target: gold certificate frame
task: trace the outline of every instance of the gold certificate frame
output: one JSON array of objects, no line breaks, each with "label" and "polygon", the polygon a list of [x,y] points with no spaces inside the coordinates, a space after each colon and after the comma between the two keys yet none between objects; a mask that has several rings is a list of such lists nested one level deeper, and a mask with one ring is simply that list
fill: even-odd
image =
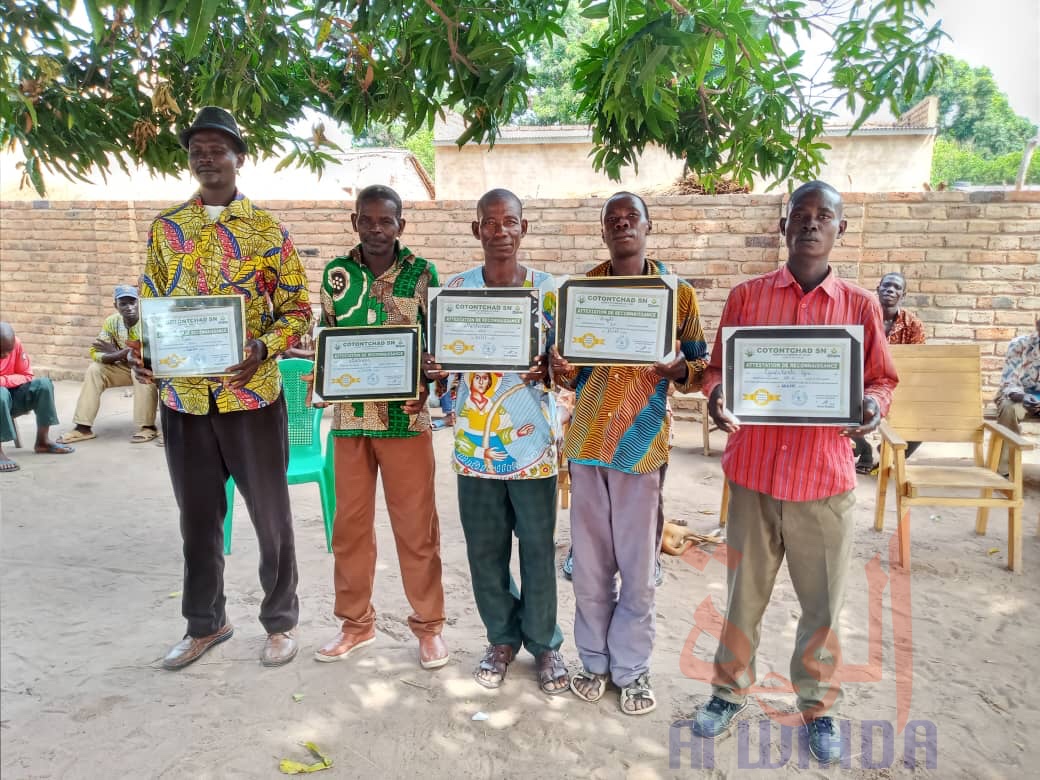
[{"label": "gold certificate frame", "polygon": [[431,288],[429,292],[430,312],[430,350],[443,369],[449,371],[474,371],[527,372],[537,356],[544,350],[541,325],[541,290],[536,287],[526,288]]},{"label": "gold certificate frame", "polygon": [[678,277],[674,275],[648,276],[571,277],[560,285],[559,292],[557,349],[564,358],[574,365],[652,365],[673,354],[676,326]]},{"label": "gold certificate frame", "polygon": [[372,326],[327,328],[320,330],[317,336],[315,360],[315,394],[323,400],[331,402],[357,402],[406,401],[418,398],[422,345],[419,325],[405,326]]},{"label": "gold certificate frame", "polygon": [[771,326],[723,328],[723,381],[727,410],[743,424],[774,425],[847,426],[861,424],[863,411],[863,328],[860,324],[833,326]]},{"label": "gold certificate frame", "polygon": [[228,369],[244,360],[245,330],[244,297],[239,295],[214,295],[210,296],[183,296],[144,298],[140,300],[142,355],[143,365],[159,378],[213,377],[230,376]]}]

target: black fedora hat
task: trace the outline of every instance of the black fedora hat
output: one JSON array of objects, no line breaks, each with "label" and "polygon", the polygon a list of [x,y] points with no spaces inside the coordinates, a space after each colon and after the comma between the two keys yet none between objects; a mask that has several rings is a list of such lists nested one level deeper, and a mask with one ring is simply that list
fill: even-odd
[{"label": "black fedora hat", "polygon": [[242,138],[235,120],[231,113],[222,108],[214,106],[205,106],[199,111],[191,125],[179,134],[180,143],[184,149],[188,149],[190,138],[196,131],[208,129],[220,131],[232,137],[240,153],[246,153],[247,145]]}]

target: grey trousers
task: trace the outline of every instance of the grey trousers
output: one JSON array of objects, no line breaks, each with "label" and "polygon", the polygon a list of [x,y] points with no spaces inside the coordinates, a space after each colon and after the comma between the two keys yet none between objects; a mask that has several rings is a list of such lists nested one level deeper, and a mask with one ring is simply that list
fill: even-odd
[{"label": "grey trousers", "polygon": [[762,616],[769,602],[777,572],[786,554],[791,579],[801,608],[794,650],[790,663],[790,677],[796,693],[799,710],[817,717],[838,706],[843,695],[839,683],[832,679],[835,668],[833,651],[839,640],[839,618],[844,599],[853,538],[855,494],[851,491],[815,501],[782,501],[730,482],[729,519],[726,530],[726,543],[737,564],[728,568],[728,600],[726,616],[714,663],[713,694],[731,703],[741,703],[756,679],[755,663]]},{"label": "grey trousers", "polygon": [[[582,664],[590,673],[609,674],[616,686],[625,686],[649,670],[655,632],[655,564],[659,545],[661,516],[659,505],[662,478],[659,470],[646,474],[631,474],[609,468],[570,463],[570,475],[572,488],[571,529],[574,558],[573,582],[576,605],[574,636]],[[620,573],[620,588],[615,576]]]}]

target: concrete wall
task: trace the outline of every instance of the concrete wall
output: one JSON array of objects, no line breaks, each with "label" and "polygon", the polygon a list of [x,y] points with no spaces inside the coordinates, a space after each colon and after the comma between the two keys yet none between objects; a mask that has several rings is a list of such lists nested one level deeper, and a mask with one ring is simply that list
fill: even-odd
[{"label": "concrete wall", "polygon": [[[328,164],[320,177],[307,169],[291,166],[275,172],[282,156],[264,159],[248,158],[237,178],[238,186],[246,193],[270,190],[273,182],[282,199],[333,199],[351,197],[362,187],[378,183],[392,186],[405,199],[427,199],[429,195],[425,184],[408,159],[410,152],[392,149],[356,149],[337,155],[337,161]],[[119,201],[150,199],[175,202],[193,192],[199,186],[187,170],[175,176],[153,176],[144,166],[133,168],[127,174],[113,163],[107,176],[103,176],[95,169],[88,177],[90,181],[69,180],[54,172],[44,173],[48,199],[63,201],[76,200]],[[40,197],[29,185],[21,186],[21,172],[16,165],[23,159],[17,152],[0,152],[0,201],[33,201]]]},{"label": "concrete wall", "polygon": [[593,171],[589,155],[593,146],[588,142],[573,143],[497,143],[493,149],[468,143],[460,149],[456,146],[435,146],[436,193],[439,199],[460,199],[470,197],[496,187],[506,186],[522,198],[564,198],[611,194],[619,189],[644,190],[675,182],[682,173],[682,164],[659,147],[648,147],[643,154],[637,171],[631,168],[624,168],[621,181],[613,182],[604,174]]},{"label": "concrete wall", "polygon": [[[661,147],[649,146],[641,157],[638,172],[626,167],[620,182],[612,182],[607,176],[592,169],[590,157],[591,142],[576,143],[499,143],[492,149],[470,144],[460,149],[455,145],[435,147],[437,196],[441,199],[463,199],[496,187],[507,186],[523,198],[563,198],[608,195],[620,189],[643,191],[674,184],[682,172],[681,162],[671,157]],[[824,140],[833,147],[826,154],[827,161],[819,177],[844,190],[862,192],[919,191],[930,178],[934,135],[864,133],[851,136],[827,136]],[[771,181],[757,180],[753,188],[755,192],[764,192]]]},{"label": "concrete wall", "polygon": [[[867,192],[910,192],[923,190],[925,183],[930,181],[931,165],[935,135],[904,135],[866,134],[850,136],[828,136],[823,140],[832,147],[825,152],[826,161],[817,178],[830,183],[844,191]],[[769,182],[756,181],[754,190],[763,191]]]},{"label": "concrete wall", "polygon": [[[908,306],[924,320],[930,340],[981,344],[984,379],[989,391],[997,384],[1007,341],[1031,329],[1040,308],[1040,192],[847,194],[848,231],[831,258],[840,275],[873,290],[883,272],[900,269],[908,276]],[[0,202],[0,318],[12,322],[38,369],[57,377],[82,375],[89,345],[110,308],[113,285],[134,281],[142,269],[148,224],[163,204],[152,202]],[[713,339],[726,294],[740,280],[777,268],[785,260],[777,227],[783,199],[774,195],[728,195],[648,198],[654,225],[649,252],[696,286],[708,339]],[[598,231],[599,199],[543,200],[525,202],[530,231],[523,245],[525,263],[557,274],[580,273],[607,256]],[[427,201],[406,203],[406,241],[412,249],[434,261],[443,275],[480,262],[480,250],[468,227],[474,216],[474,201]],[[341,202],[260,201],[284,219],[308,268],[312,293],[316,294],[323,264],[356,242],[349,224],[349,206]]]}]

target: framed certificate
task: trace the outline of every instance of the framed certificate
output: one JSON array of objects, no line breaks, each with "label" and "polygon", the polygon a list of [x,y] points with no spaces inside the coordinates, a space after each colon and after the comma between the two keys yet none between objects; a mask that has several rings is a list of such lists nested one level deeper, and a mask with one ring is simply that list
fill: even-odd
[{"label": "framed certificate", "polygon": [[676,294],[679,279],[675,275],[659,276],[613,277],[573,277],[564,281],[559,287],[558,326],[557,347],[562,357],[576,365],[651,365],[670,355],[674,350],[676,323]]},{"label": "framed certificate", "polygon": [[443,369],[450,371],[484,371],[527,372],[544,347],[541,325],[541,304],[540,289],[533,288],[433,288],[429,290],[430,327],[430,350]]},{"label": "framed certificate", "polygon": [[723,327],[723,380],[727,410],[745,424],[845,426],[860,424],[863,411],[863,327],[859,325],[838,325],[832,326]]},{"label": "framed certificate", "polygon": [[334,402],[402,401],[418,398],[421,343],[419,326],[366,326],[353,327],[324,328],[317,333],[316,342],[314,398]]},{"label": "framed certificate", "polygon": [[164,378],[229,376],[228,368],[244,360],[245,329],[244,300],[241,295],[208,295],[147,298],[140,299],[142,361],[156,377]]}]

